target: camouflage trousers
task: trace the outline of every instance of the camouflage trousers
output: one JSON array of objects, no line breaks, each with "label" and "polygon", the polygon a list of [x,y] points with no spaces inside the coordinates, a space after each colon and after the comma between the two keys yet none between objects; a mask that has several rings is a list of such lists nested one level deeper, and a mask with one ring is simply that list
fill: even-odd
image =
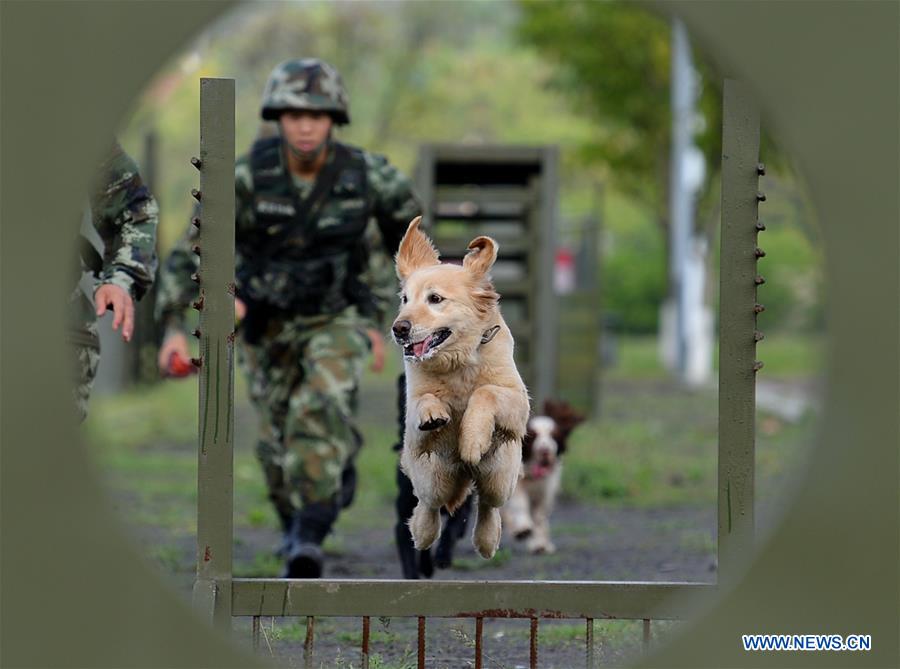
[{"label": "camouflage trousers", "polygon": [[239,362],[248,379],[250,397],[260,416],[260,435],[256,452],[264,472],[271,499],[282,519],[290,518],[294,511],[309,503],[330,501],[341,492],[341,479],[344,468],[355,456],[362,444],[361,436],[353,423],[359,383],[370,348],[369,340],[358,317],[352,311],[329,317],[302,317],[269,325],[258,345],[241,344]]},{"label": "camouflage trousers", "polygon": [[94,325],[91,332],[70,334],[73,368],[73,399],[79,422],[83,422],[87,416],[89,401],[93,383],[98,369],[100,358],[99,339],[96,334],[96,325]]}]

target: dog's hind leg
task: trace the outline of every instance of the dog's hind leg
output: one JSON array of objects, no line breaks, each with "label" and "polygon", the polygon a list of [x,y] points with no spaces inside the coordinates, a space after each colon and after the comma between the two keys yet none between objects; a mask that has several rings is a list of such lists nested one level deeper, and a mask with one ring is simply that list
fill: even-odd
[{"label": "dog's hind leg", "polygon": [[533,524],[529,508],[530,506],[527,493],[521,482],[519,482],[516,487],[515,491],[507,503],[503,508],[503,515],[504,521],[508,526],[509,531],[515,539],[521,540],[527,538],[533,532]]},{"label": "dog's hind leg", "polygon": [[476,488],[478,492],[478,510],[475,528],[473,534],[473,543],[477,551],[485,558],[492,557],[500,542],[502,522],[499,510],[511,497],[518,481],[521,464],[521,446],[519,441],[508,441],[499,445],[494,453],[479,465],[476,476]]},{"label": "dog's hind leg", "polygon": [[502,524],[499,509],[478,499],[478,503],[476,523],[473,533],[473,545],[481,556],[486,559],[492,558],[499,546],[502,528]]},{"label": "dog's hind leg", "polygon": [[430,507],[420,500],[414,510],[409,522],[409,526],[416,550],[423,551],[429,549],[439,538],[441,530],[441,522],[440,507]]}]

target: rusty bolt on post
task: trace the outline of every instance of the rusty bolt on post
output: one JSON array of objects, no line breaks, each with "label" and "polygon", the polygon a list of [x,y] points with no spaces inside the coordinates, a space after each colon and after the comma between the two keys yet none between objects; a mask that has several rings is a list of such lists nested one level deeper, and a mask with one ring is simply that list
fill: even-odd
[{"label": "rusty bolt on post", "polygon": [[756,315],[765,311],[765,306],[761,304],[755,304],[753,310]]},{"label": "rusty bolt on post", "polygon": [[761,162],[757,164],[757,168],[756,168],[758,176],[764,176],[766,173],[765,164]]},{"label": "rusty bolt on post", "polygon": [[200,246],[195,244],[191,248],[192,252],[196,255],[199,256],[201,255],[201,251]]},{"label": "rusty bolt on post", "polygon": [[201,336],[201,332],[199,328],[195,328],[191,333],[195,338],[199,339]]},{"label": "rusty bolt on post", "polygon": [[763,333],[759,331],[755,331],[754,334],[754,341],[757,342],[761,341],[766,337]]},{"label": "rusty bolt on post", "polygon": [[202,166],[202,163],[199,158],[195,157],[191,157],[190,162],[197,170],[200,170]]},{"label": "rusty bolt on post", "polygon": [[766,252],[758,247],[756,247],[755,252],[755,257],[757,258],[761,258],[766,256]]},{"label": "rusty bolt on post", "polygon": [[195,272],[193,273],[192,273],[190,277],[192,281],[199,284],[201,280],[200,277],[199,273]]},{"label": "rusty bolt on post", "polygon": [[754,282],[757,286],[761,285],[765,283],[765,279],[761,275],[757,275],[754,280]]},{"label": "rusty bolt on post", "polygon": [[756,198],[758,202],[765,202],[767,198],[766,197],[765,193],[761,192],[757,192]]},{"label": "rusty bolt on post", "polygon": [[198,202],[201,201],[202,196],[201,192],[197,189],[193,188],[190,192],[192,197],[198,201]]},{"label": "rusty bolt on post", "polygon": [[766,228],[765,224],[758,220],[755,227],[757,231],[764,231],[767,229]]},{"label": "rusty bolt on post", "polygon": [[755,361],[753,367],[753,371],[756,372],[760,371],[764,366],[764,363],[761,361]]},{"label": "rusty bolt on post", "polygon": [[191,220],[192,225],[199,229],[201,226],[201,222],[199,217],[193,217]]},{"label": "rusty bolt on post", "polygon": [[192,306],[195,310],[200,311],[203,309],[204,303],[204,299],[202,295],[201,296],[198,300],[192,302]]},{"label": "rusty bolt on post", "polygon": [[190,360],[192,364],[196,367],[200,368],[202,365],[202,358],[191,358]]}]

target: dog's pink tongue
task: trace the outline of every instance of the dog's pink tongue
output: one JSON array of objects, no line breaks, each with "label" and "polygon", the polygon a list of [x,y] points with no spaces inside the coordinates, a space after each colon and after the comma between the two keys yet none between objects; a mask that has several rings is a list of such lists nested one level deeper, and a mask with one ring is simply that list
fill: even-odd
[{"label": "dog's pink tongue", "polygon": [[413,344],[413,352],[416,357],[421,357],[424,353],[426,351],[427,347],[431,340],[431,335],[421,342]]},{"label": "dog's pink tongue", "polygon": [[533,463],[530,468],[530,475],[532,479],[538,479],[542,478],[548,474],[550,469],[548,466],[538,463]]}]

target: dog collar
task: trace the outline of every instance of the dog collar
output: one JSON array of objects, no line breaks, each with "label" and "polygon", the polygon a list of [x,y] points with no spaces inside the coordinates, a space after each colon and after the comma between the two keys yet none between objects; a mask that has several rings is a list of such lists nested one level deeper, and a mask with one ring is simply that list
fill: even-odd
[{"label": "dog collar", "polygon": [[480,345],[484,345],[492,340],[500,329],[500,325],[496,325],[484,331],[482,335]]}]

